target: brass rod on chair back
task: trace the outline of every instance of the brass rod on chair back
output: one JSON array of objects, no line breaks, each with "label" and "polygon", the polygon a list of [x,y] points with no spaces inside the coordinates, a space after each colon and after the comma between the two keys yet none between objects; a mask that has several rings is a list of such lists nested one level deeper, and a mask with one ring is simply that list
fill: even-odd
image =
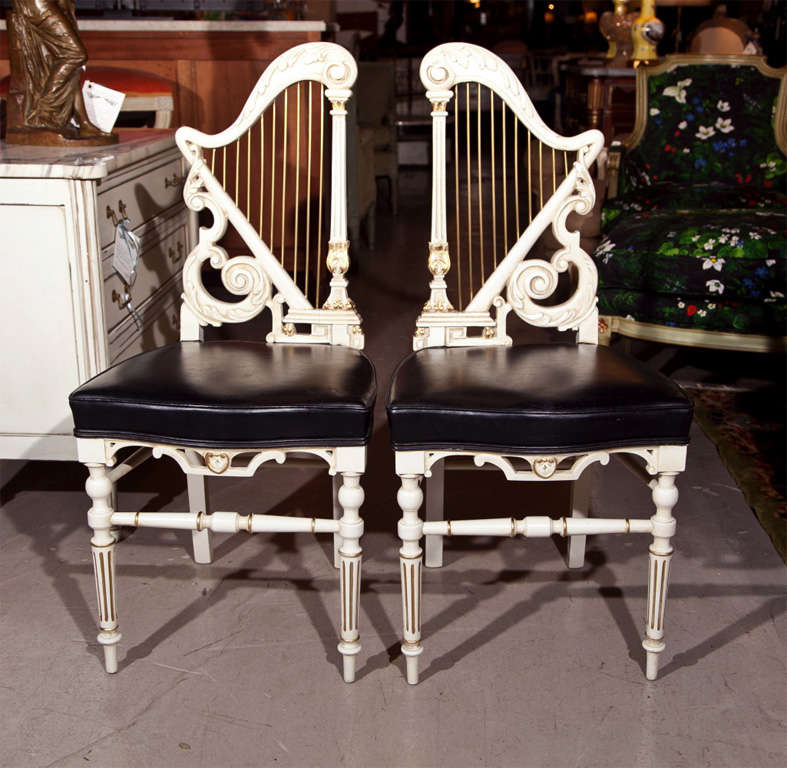
[{"label": "brass rod on chair back", "polygon": [[494,268],[497,268],[497,238],[496,215],[496,196],[495,173],[496,158],[495,147],[495,127],[494,114],[495,108],[494,95],[494,91],[490,90],[490,123],[491,145],[491,186],[492,208],[492,232],[493,260]]},{"label": "brass rod on chair back", "polygon": [[[481,118],[482,101],[481,94],[481,86],[479,82],[477,85],[476,102],[477,130],[477,141],[476,145],[477,157],[477,184],[478,206],[479,240],[479,274],[482,285],[484,278],[484,247],[483,224],[483,200],[482,151]],[[474,288],[471,284],[471,296]]]},{"label": "brass rod on chair back", "polygon": [[472,180],[471,171],[470,146],[471,141],[470,136],[470,85],[468,81],[466,85],[465,116],[466,118],[466,135],[465,139],[466,147],[466,202],[468,234],[468,265],[469,295],[472,296],[473,275],[472,258],[472,216],[471,193],[471,184]]},{"label": "brass rod on chair back", "polygon": [[307,162],[307,169],[306,176],[307,180],[306,203],[305,244],[305,258],[306,262],[305,271],[305,286],[304,293],[308,299],[309,282],[310,242],[311,193],[312,138],[313,114],[313,82],[309,80],[308,87],[309,95],[308,99]]},{"label": "brass rod on chair back", "polygon": [[260,117],[260,226],[259,228],[260,238],[262,238],[262,202],[265,195],[265,112]]},{"label": "brass rod on chair back", "polygon": [[247,131],[247,165],[246,182],[247,180],[246,189],[246,212],[247,218],[251,219],[251,137],[252,131],[251,128]]},{"label": "brass rod on chair back", "polygon": [[315,306],[319,306],[320,298],[320,280],[322,271],[321,260],[322,213],[323,207],[323,192],[324,146],[324,121],[326,106],[324,94],[324,85],[320,82],[320,135],[319,158],[319,180],[317,239],[317,246],[316,257],[317,269]]},{"label": "brass rod on chair back", "polygon": [[539,212],[543,207],[543,143],[539,139],[538,146],[538,163],[539,185]]},{"label": "brass rod on chair back", "polygon": [[514,183],[515,207],[516,240],[521,235],[520,220],[519,180],[519,175],[518,171],[519,163],[518,138],[519,130],[519,123],[517,115],[512,112],[514,131]]},{"label": "brass rod on chair back", "polygon": [[281,225],[280,260],[282,265],[284,265],[285,231],[286,190],[287,170],[287,154],[288,132],[288,89],[284,89],[284,108],[282,125],[283,141],[282,164],[282,180],[281,203]]},{"label": "brass rod on chair back", "polygon": [[234,170],[235,183],[234,200],[236,206],[239,206],[239,185],[240,175],[239,171],[240,167],[240,139],[237,139],[235,143]]},{"label": "brass rod on chair back", "polygon": [[294,227],[293,254],[293,269],[292,278],[297,282],[298,237],[299,221],[299,216],[300,164],[301,126],[301,85],[299,81],[296,86],[296,135],[295,190]]},{"label": "brass rod on chair back", "polygon": [[532,177],[533,170],[532,167],[532,136],[530,131],[528,128],[527,137],[527,185],[528,189],[527,193],[528,197],[528,221],[532,223],[533,215]]},{"label": "brass rod on chair back", "polygon": [[275,188],[276,166],[275,157],[276,135],[276,101],[272,103],[271,134],[271,174],[270,197],[270,233],[268,247],[273,254],[274,248],[274,230]]},{"label": "brass rod on chair back", "polygon": [[508,177],[507,164],[506,141],[507,130],[506,119],[506,105],[505,101],[501,101],[501,116],[502,138],[502,162],[503,206],[504,245],[505,252],[508,253],[508,212],[507,197]]},{"label": "brass rod on chair back", "polygon": [[457,294],[460,311],[463,307],[462,290],[461,242],[460,237],[461,232],[460,221],[460,196],[458,127],[459,121],[459,87],[455,85],[454,92],[454,162],[455,196],[456,213],[455,222],[455,235],[457,274]]}]

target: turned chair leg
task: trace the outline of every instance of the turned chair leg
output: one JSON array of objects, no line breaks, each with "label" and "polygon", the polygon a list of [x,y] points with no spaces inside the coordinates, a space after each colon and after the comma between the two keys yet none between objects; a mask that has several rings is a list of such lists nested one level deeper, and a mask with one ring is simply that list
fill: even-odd
[{"label": "turned chair leg", "polygon": [[404,638],[401,650],[406,659],[407,683],[414,685],[419,681],[418,657],[423,651],[421,640],[422,557],[422,550],[419,543],[422,536],[423,524],[417,514],[423,500],[423,493],[420,487],[421,475],[402,475],[397,500],[403,515],[398,524],[398,534],[402,542],[400,553]]},{"label": "turned chair leg", "polygon": [[649,550],[649,570],[646,636],[643,642],[643,646],[646,652],[646,676],[650,681],[658,678],[659,654],[665,649],[663,624],[670,566],[673,550],[670,541],[676,530],[676,522],[671,513],[678,499],[678,491],[675,485],[675,473],[660,473],[657,480],[653,485],[652,497],[656,508],[656,514],[651,518],[653,525],[653,541]]},{"label": "turned chair leg", "polygon": [[[573,518],[587,518],[589,513],[593,483],[593,467],[589,467],[576,480],[571,483],[571,509]],[[567,567],[572,568],[581,568],[585,563],[586,535],[582,534],[576,534],[568,537],[567,554]]]},{"label": "turned chair leg", "polygon": [[359,614],[362,550],[359,543],[360,538],[363,533],[363,522],[358,513],[364,499],[364,492],[360,485],[360,473],[344,472],[342,476],[342,483],[338,490],[338,501],[343,511],[340,521],[341,547],[339,551],[341,620],[341,641],[337,647],[343,657],[343,680],[349,683],[355,680],[357,655],[361,649],[359,638]]},{"label": "turned chair leg", "polygon": [[108,474],[106,465],[101,464],[87,464],[89,476],[86,482],[86,490],[92,502],[88,515],[88,522],[93,532],[91,542],[97,598],[99,623],[100,630],[96,640],[103,646],[105,668],[108,673],[117,673],[117,645],[122,637],[118,629],[116,593],[115,556],[116,540],[112,533],[111,518],[113,512],[112,503],[114,486]]},{"label": "turned chair leg", "polygon": [[[187,475],[187,489],[190,512],[196,514],[208,514],[207,479],[201,475]],[[193,554],[195,562],[204,564],[211,563],[213,558],[212,543],[212,534],[210,530],[193,530],[192,535]]]},{"label": "turned chair leg", "polygon": [[[431,469],[431,476],[425,482],[425,520],[432,522],[444,520],[444,476],[445,470],[443,462],[436,462]],[[443,563],[443,535],[425,535],[425,567],[441,567]]]},{"label": "turned chair leg", "polygon": [[[341,485],[341,476],[337,474],[331,477],[332,489],[333,520],[339,520],[342,516],[343,512],[338,496]],[[333,555],[334,567],[338,569],[340,565],[339,551],[342,543],[341,534],[335,533],[333,537]]]}]

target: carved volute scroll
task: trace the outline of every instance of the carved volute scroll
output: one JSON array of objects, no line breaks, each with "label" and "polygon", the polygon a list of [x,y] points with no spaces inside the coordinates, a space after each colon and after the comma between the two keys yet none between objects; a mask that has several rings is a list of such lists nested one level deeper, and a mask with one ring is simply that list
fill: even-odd
[{"label": "carved volute scroll", "polygon": [[[191,166],[184,188],[185,204],[194,211],[208,210],[213,218],[210,227],[201,227],[197,244],[184,263],[183,274],[183,303],[200,325],[219,325],[225,322],[244,322],[270,307],[274,326],[267,340],[294,343],[337,343],[361,348],[363,343],[359,316],[347,294],[345,274],[349,266],[346,209],[346,104],[358,71],[351,54],[333,43],[307,43],[292,48],[275,59],[262,74],[236,120],[226,129],[212,136],[185,126],[176,132],[176,142]],[[224,186],[227,174],[212,166],[218,150],[226,163],[226,147],[235,146],[235,163],[244,151],[247,164],[252,162],[251,130],[263,131],[263,113],[273,104],[291,85],[300,98],[302,83],[308,99],[307,135],[312,125],[311,81],[317,83],[324,99],[319,98],[314,112],[318,118],[325,103],[331,103],[332,132],[331,163],[330,238],[321,256],[332,275],[329,298],[322,308],[315,307],[287,269],[263,238],[262,228],[250,222],[251,212],[242,210],[237,181],[242,172],[235,167],[235,191]],[[268,136],[268,148],[286,159],[288,133],[292,142],[301,141],[301,98],[292,105],[290,120],[298,109],[298,130],[290,130],[285,105],[279,136]],[[219,271],[224,288],[243,299],[237,302],[221,301],[211,294],[202,282],[204,263]],[[239,234],[250,253],[231,257],[218,243],[231,225]],[[286,179],[280,180],[279,189],[283,217]],[[323,127],[320,121],[319,151],[321,160]],[[298,332],[298,327],[310,326],[309,333]],[[312,156],[311,137],[309,133],[309,164]],[[260,190],[259,206],[262,210],[262,194]],[[297,222],[295,234],[297,255]]]},{"label": "carved volute scroll", "polygon": [[[523,320],[536,325],[579,330],[582,341],[595,341],[596,271],[590,257],[579,247],[579,233],[567,230],[566,221],[569,213],[589,214],[596,194],[588,171],[603,146],[603,135],[594,129],[572,137],[563,137],[551,130],[540,118],[519,79],[499,57],[481,47],[464,43],[449,43],[435,47],[422,59],[420,75],[433,109],[433,143],[432,228],[429,246],[430,296],[417,323],[414,347],[441,345],[492,345],[511,344],[504,330],[505,315],[512,309]],[[495,104],[500,104],[503,116],[515,116],[514,141],[519,137],[520,124],[528,141],[514,161],[514,166],[530,154],[530,138],[540,151],[552,153],[552,184],[546,195],[539,189],[540,209],[531,213],[522,230],[516,227],[512,244],[506,235],[502,259],[495,256],[494,265],[484,270],[483,251],[470,299],[456,311],[448,297],[446,278],[457,258],[449,254],[446,204],[446,117],[452,98],[456,102],[461,84],[467,111],[473,95],[478,122],[476,143],[481,144],[481,99],[485,98],[493,121]],[[539,237],[550,226],[560,246],[549,261],[526,258]],[[556,289],[559,275],[570,268],[577,287],[569,299],[558,305],[542,304]],[[555,156],[565,168],[565,178],[555,179]],[[470,157],[468,148],[466,186],[470,185]],[[474,226],[483,221],[480,202]],[[475,214],[468,203],[468,231],[472,231],[470,216]],[[495,123],[484,130],[495,139]],[[460,104],[456,103],[453,124],[458,122]],[[476,179],[482,178],[480,160],[477,173],[473,170]],[[492,220],[496,199],[492,186]],[[476,128],[468,119],[466,133]],[[467,333],[472,328],[480,328],[482,332]],[[501,150],[492,145],[492,155]],[[459,215],[459,199],[457,190],[457,219]],[[472,271],[473,256],[467,256]],[[453,185],[459,189],[459,176]],[[515,144],[508,152],[515,154]]]}]

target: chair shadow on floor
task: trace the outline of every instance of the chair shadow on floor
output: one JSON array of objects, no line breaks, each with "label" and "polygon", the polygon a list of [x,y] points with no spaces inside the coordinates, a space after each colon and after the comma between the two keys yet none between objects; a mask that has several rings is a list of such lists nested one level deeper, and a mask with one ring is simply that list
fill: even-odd
[{"label": "chair shadow on floor", "polygon": [[[431,637],[476,611],[481,592],[485,600],[501,593],[509,585],[521,584],[528,594],[444,654],[432,660],[424,671],[424,679],[451,669],[460,659],[483,648],[503,632],[517,626],[526,641],[529,621],[533,621],[542,607],[561,598],[581,599],[601,597],[625,641],[630,658],[642,667],[638,618],[633,616],[626,601],[644,599],[646,584],[619,586],[603,550],[604,540],[589,546],[585,568],[579,571],[554,571],[554,551],[545,543],[527,547],[526,553],[502,539],[454,539],[447,550],[448,564],[439,570],[427,570],[424,582],[426,598],[453,595],[456,599],[427,620],[426,627]],[[333,570],[319,578],[304,564],[301,550],[295,546],[296,534],[279,534],[257,539],[260,547],[240,564],[229,568],[220,564],[248,541],[240,535],[217,541],[214,564],[158,565],[154,573],[149,564],[129,564],[120,556],[119,571],[126,585],[154,576],[179,583],[201,578],[204,592],[139,643],[128,648],[122,663],[123,669],[150,656],[162,643],[228,597],[232,590],[259,583],[261,589],[294,589],[298,600],[322,644],[329,663],[342,670],[335,651],[337,617],[331,609],[337,586]],[[89,533],[80,514],[64,527],[62,509],[35,515],[14,513],[14,502],[27,492],[54,490],[76,494],[80,513],[84,505],[82,487],[69,464],[31,462],[23,465],[0,489],[0,500],[17,533],[27,537],[51,584],[95,659],[102,660],[102,650],[95,641],[90,562],[63,561],[56,556],[58,546],[71,535],[84,535],[84,552],[88,550]],[[400,593],[397,551],[394,543],[395,509],[378,510],[368,498],[392,498],[391,494],[381,495],[376,485],[391,482],[385,461],[372,461],[368,481],[365,517],[368,533],[390,533],[390,541],[380,535],[363,539],[365,568],[362,586],[362,637],[376,634],[385,650],[368,655],[358,673],[360,679],[393,663],[400,663],[398,602],[393,616],[382,600]],[[778,585],[685,584],[673,581],[669,589],[672,600],[745,596],[766,598],[764,603],[690,647],[676,652],[663,668],[663,676],[697,663],[700,659],[774,619],[785,611],[785,599]],[[134,493],[146,493],[148,488],[168,489],[154,495],[142,506],[145,511],[162,510],[183,492],[177,467],[155,461],[135,472]],[[276,515],[283,508],[305,510],[329,504],[329,489],[324,473],[295,485],[269,512]],[[451,565],[480,549],[488,551],[490,546],[498,547],[504,562],[500,569],[453,570]],[[188,534],[138,528],[126,539],[133,543],[140,537],[162,548],[176,542],[188,553],[190,544]],[[318,539],[327,562],[332,562],[331,536]],[[229,639],[230,633],[184,653],[184,657]],[[379,429],[372,445],[387,442],[386,430]],[[120,595],[121,619],[134,619],[123,611],[123,591]],[[639,558],[639,548],[632,547],[628,558]],[[614,561],[621,564],[628,559],[617,552]],[[119,488],[122,509],[124,487]],[[283,565],[271,566],[279,558]],[[502,486],[515,492],[510,483]]]}]

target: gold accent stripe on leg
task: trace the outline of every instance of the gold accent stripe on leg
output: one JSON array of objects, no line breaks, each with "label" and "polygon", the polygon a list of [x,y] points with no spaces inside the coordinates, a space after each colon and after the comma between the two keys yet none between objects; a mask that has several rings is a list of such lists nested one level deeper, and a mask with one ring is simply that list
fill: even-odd
[{"label": "gold accent stripe on leg", "polygon": [[353,562],[349,562],[349,581],[348,604],[348,614],[349,630],[353,630],[354,604],[354,571],[355,571]]},{"label": "gold accent stripe on leg", "polygon": [[411,615],[411,631],[415,632],[416,623],[415,622],[415,572],[416,564],[412,563],[410,566],[410,595],[411,603],[410,607]]},{"label": "gold accent stripe on leg", "polygon": [[653,563],[652,584],[650,625],[651,629],[655,629],[655,611],[656,599],[657,577],[657,572],[658,562],[654,559]]},{"label": "gold accent stripe on leg", "polygon": [[657,623],[657,629],[660,630],[662,629],[665,598],[666,565],[666,561],[662,561],[661,564],[660,585],[659,604]]},{"label": "gold accent stripe on leg", "polygon": [[109,611],[107,601],[107,579],[104,560],[103,556],[103,552],[98,553],[100,568],[102,588],[103,620],[105,621],[109,621]]}]

